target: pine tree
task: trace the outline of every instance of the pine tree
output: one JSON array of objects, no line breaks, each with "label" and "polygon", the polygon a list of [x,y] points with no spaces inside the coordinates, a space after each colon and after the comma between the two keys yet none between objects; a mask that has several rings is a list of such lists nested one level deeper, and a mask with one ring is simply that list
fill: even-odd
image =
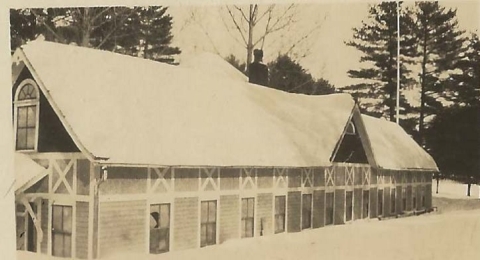
[{"label": "pine tree", "polygon": [[460,72],[454,73],[453,72],[446,86],[453,94],[447,99],[461,105],[469,106],[480,105],[480,41],[477,34],[471,34],[468,40],[467,50],[461,60],[457,62],[456,67]]},{"label": "pine tree", "polygon": [[310,95],[321,95],[335,93],[335,88],[326,79],[319,79],[317,80],[299,64],[286,55],[280,55],[272,62],[268,64],[269,70],[269,86],[273,88],[293,93],[300,93]]},{"label": "pine tree", "polygon": [[135,7],[133,16],[126,20],[119,33],[121,35],[128,35],[128,37],[124,37],[116,40],[120,51],[133,56],[136,56],[163,62],[173,62],[173,55],[180,54],[181,52],[179,48],[170,46],[173,36],[171,33],[172,25],[172,17],[166,13],[168,7],[156,6],[149,7]]},{"label": "pine tree", "polygon": [[419,134],[421,143],[423,143],[425,126],[425,117],[439,112],[444,105],[442,101],[452,94],[446,87],[445,79],[450,70],[455,68],[464,50],[462,46],[464,42],[463,31],[459,30],[456,18],[456,10],[441,7],[438,2],[426,2],[416,2],[416,24],[414,33],[418,40],[418,45],[421,68],[420,77],[421,94],[420,101]]},{"label": "pine tree", "polygon": [[179,48],[170,46],[173,37],[171,33],[172,25],[172,17],[166,13],[167,7],[87,7],[83,8],[58,8],[36,9],[25,9],[11,10],[11,25],[12,39],[11,44],[13,49],[28,41],[36,38],[40,35],[44,36],[45,40],[69,44],[74,43],[80,46],[107,50],[164,62],[173,62],[173,55],[181,53]]},{"label": "pine tree", "polygon": [[[345,87],[343,90],[352,94],[359,104],[364,113],[375,115],[380,115],[394,122],[396,115],[397,63],[397,2],[383,2],[370,7],[369,12],[369,20],[366,22],[362,22],[362,26],[358,28],[354,28],[353,40],[345,44],[356,48],[363,53],[360,62],[371,65],[367,68],[356,70],[349,70],[349,77],[361,79],[361,83]],[[414,40],[410,32],[411,32],[413,21],[409,10],[402,10],[400,20],[400,59],[401,63],[400,72],[401,73],[400,84],[401,89],[405,88],[413,84],[413,80],[410,76],[410,71],[406,65],[414,61],[410,58],[415,55]],[[400,99],[401,113],[406,114],[411,111],[411,107],[401,92]]]}]

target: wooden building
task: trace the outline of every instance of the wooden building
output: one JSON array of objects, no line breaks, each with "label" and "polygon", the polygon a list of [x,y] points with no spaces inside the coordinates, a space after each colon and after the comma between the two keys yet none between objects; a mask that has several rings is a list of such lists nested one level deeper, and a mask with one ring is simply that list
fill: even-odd
[{"label": "wooden building", "polygon": [[243,76],[217,58],[203,58],[204,66],[174,66],[108,52],[53,43],[34,41],[20,48],[14,54],[12,64],[12,87],[16,149],[17,248],[55,256],[93,259],[127,251],[158,253],[220,244],[228,240],[272,235],[343,224],[363,219],[394,216],[431,208],[431,178],[437,167],[433,159],[398,126],[390,122],[362,115],[349,95],[308,96],[283,92],[247,83]]}]

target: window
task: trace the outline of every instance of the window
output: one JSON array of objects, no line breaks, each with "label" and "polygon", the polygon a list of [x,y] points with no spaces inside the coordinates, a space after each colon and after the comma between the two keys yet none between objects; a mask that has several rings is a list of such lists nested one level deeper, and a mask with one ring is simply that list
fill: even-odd
[{"label": "window", "polygon": [[412,195],[412,206],[413,204],[412,209],[415,210],[417,209],[416,190],[416,189],[411,189],[413,190]]},{"label": "window", "polygon": [[312,194],[303,194],[302,197],[302,229],[304,229],[311,228],[312,208]]},{"label": "window", "polygon": [[52,214],[52,255],[60,257],[71,257],[72,241],[72,206],[67,206],[53,205],[52,208],[53,213]]},{"label": "window", "polygon": [[351,221],[353,216],[353,192],[351,191],[347,191],[346,194],[346,208],[345,217],[345,221]]},{"label": "window", "polygon": [[326,204],[325,217],[325,225],[329,225],[333,224],[334,216],[334,193],[332,192],[329,192],[325,193]]},{"label": "window", "polygon": [[406,211],[407,207],[407,198],[406,187],[403,187],[402,192],[402,210],[405,211]]},{"label": "window", "polygon": [[351,135],[355,135],[356,131],[355,127],[352,121],[351,120],[348,124],[346,131],[346,134]]},{"label": "window", "polygon": [[393,215],[396,211],[396,190],[397,189],[393,188],[391,190],[390,203],[391,201],[391,212]]},{"label": "window", "polygon": [[249,237],[253,237],[254,233],[254,198],[243,198],[242,201],[242,205],[241,230],[241,237],[244,238]]},{"label": "window", "polygon": [[421,207],[424,208],[425,206],[425,190],[423,189],[421,189]]},{"label": "window", "polygon": [[363,193],[363,218],[368,218],[369,216],[369,190],[364,190]]},{"label": "window", "polygon": [[383,214],[383,190],[379,189],[381,190],[378,190],[378,216],[382,216]]},{"label": "window", "polygon": [[170,223],[170,204],[155,204],[150,206],[150,253],[155,254],[161,253],[169,251]]},{"label": "window", "polygon": [[275,233],[280,233],[285,231],[286,213],[286,196],[276,196],[275,199]]},{"label": "window", "polygon": [[201,247],[203,247],[216,244],[216,221],[217,201],[202,201],[201,204]]},{"label": "window", "polygon": [[39,95],[38,90],[34,81],[27,79],[20,84],[16,94],[15,105],[15,122],[14,120],[16,139],[16,150],[36,150],[38,128],[37,124]]}]

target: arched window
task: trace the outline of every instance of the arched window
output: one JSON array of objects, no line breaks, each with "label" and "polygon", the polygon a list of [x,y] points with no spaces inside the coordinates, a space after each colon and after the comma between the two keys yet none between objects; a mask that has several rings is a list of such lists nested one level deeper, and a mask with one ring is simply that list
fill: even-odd
[{"label": "arched window", "polygon": [[36,84],[32,79],[27,79],[20,83],[15,96],[14,108],[15,118],[14,122],[16,142],[16,150],[22,151],[35,151],[37,148],[38,126],[38,113],[39,97],[40,95]]},{"label": "arched window", "polygon": [[348,125],[346,130],[346,134],[350,135],[354,135],[356,134],[356,130],[354,125],[353,122],[350,121]]}]

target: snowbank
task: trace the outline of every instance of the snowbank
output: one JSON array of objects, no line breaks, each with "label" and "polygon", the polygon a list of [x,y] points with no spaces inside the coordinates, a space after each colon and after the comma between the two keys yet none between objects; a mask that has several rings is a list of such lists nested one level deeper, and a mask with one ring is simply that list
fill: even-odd
[{"label": "snowbank", "polygon": [[480,198],[480,187],[477,185],[471,185],[471,197],[466,196],[467,192],[467,185],[457,182],[450,180],[441,180],[439,183],[439,194],[436,193],[436,189],[437,185],[435,180],[433,180],[432,185],[432,191],[434,197],[449,198],[456,199],[462,198],[463,199],[476,199]]}]

